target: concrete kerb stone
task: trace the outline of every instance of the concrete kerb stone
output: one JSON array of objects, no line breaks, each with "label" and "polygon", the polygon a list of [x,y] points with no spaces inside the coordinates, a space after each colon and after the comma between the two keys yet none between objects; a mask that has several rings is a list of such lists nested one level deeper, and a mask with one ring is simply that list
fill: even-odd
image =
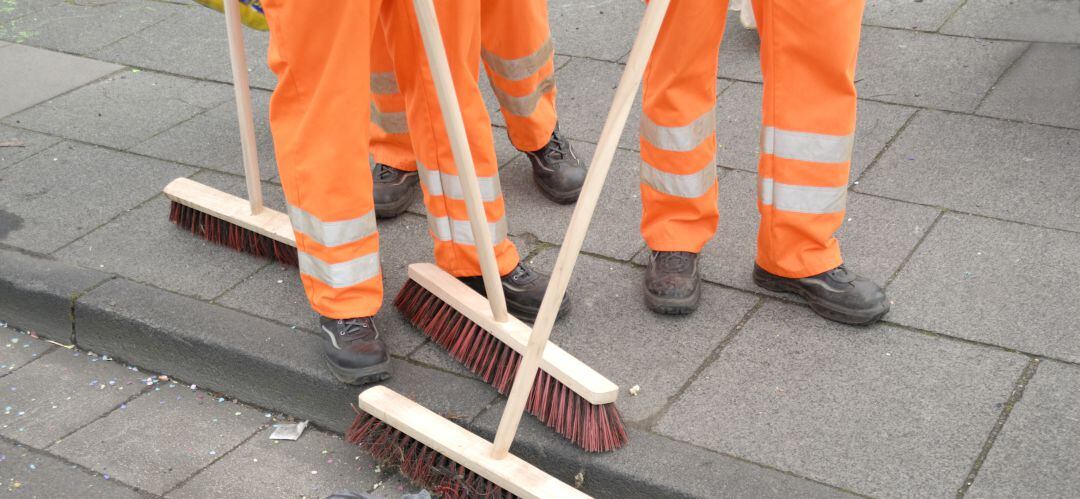
[{"label": "concrete kerb stone", "polygon": [[[78,347],[105,354],[132,365],[167,374],[206,389],[228,393],[241,401],[311,420],[315,425],[342,433],[355,415],[350,407],[359,390],[337,382],[324,368],[316,336],[216,305],[119,278],[0,249],[0,313],[9,318],[19,309],[19,320],[12,325],[27,325],[61,340],[70,342],[71,291],[90,291],[73,303]],[[699,496],[679,483],[680,479],[654,467],[644,467],[625,451],[600,457],[587,455],[540,428],[536,438],[523,439],[514,449],[524,457],[570,484],[582,469],[588,478],[585,490],[605,496],[616,490],[622,497]],[[496,399],[495,391],[478,381],[457,376],[407,360],[396,359],[391,387],[440,413],[455,415],[461,421],[477,421],[482,410]],[[691,446],[633,429],[637,452],[696,456]],[[743,463],[747,469],[731,471],[737,479],[756,483],[775,479],[755,476],[755,472],[778,473]],[[462,425],[483,435],[486,426],[478,421]],[[60,331],[67,333],[57,336],[56,317],[62,317]],[[724,467],[708,466],[710,471],[724,472]],[[802,479],[787,477],[801,487]]]},{"label": "concrete kerb stone", "polygon": [[42,337],[65,343],[73,343],[72,314],[74,302],[81,294],[110,279],[109,274],[84,269],[50,259],[30,256],[16,251],[0,249],[0,319],[22,330],[33,331]]}]

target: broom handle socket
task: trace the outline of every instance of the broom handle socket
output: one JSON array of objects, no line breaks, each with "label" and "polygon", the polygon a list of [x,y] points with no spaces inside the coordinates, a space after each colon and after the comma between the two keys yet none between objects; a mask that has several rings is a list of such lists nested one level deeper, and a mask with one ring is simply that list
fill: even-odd
[{"label": "broom handle socket", "polygon": [[504,294],[487,218],[458,100],[454,87],[436,14],[432,0],[413,0],[424,47],[433,77],[443,118],[446,126],[454,159],[462,186],[467,209],[480,263],[484,283],[494,319],[498,322],[508,322],[508,316]]},{"label": "broom handle socket", "polygon": [[227,28],[230,60],[240,133],[244,172],[249,202],[252,215],[257,215],[263,210],[264,204],[259,169],[248,75],[240,17],[239,4],[236,0],[225,0],[224,6]]},{"label": "broom handle socket", "polygon": [[651,0],[647,7],[626,66],[616,91],[613,103],[600,137],[584,184],[575,208],[522,360],[517,372],[494,440],[493,457],[500,459],[505,457],[514,438],[526,403],[535,380],[540,358],[546,345],[592,217],[647,64],[669,4],[669,0]]}]

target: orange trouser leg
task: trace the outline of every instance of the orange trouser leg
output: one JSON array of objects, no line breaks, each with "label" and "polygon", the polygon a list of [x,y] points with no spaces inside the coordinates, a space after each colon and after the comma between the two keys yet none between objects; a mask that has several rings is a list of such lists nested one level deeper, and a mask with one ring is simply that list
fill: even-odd
[{"label": "orange trouser leg", "polygon": [[417,167],[407,124],[405,99],[400,91],[394,71],[393,61],[385,38],[381,31],[373,38],[371,53],[371,69],[372,113],[370,142],[371,152],[376,162],[388,165],[400,170],[415,171]]},{"label": "orange trouser leg", "polygon": [[716,144],[715,119],[717,59],[728,2],[713,0],[672,0],[643,79],[643,111],[640,134],[641,157],[642,235],[652,250],[699,252],[714,234],[719,220],[715,158]]},{"label": "orange trouser leg", "polygon": [[[428,62],[424,52],[411,0],[386,0],[381,17],[399,86],[405,97],[410,133],[418,160],[418,169],[428,215],[430,231],[434,240],[436,264],[455,276],[474,276],[480,274],[477,252],[463,197],[463,191],[451,150]],[[506,275],[519,261],[517,249],[508,238],[504,202],[500,186],[490,121],[478,87],[480,52],[480,0],[437,0],[435,4],[450,67],[483,197],[487,219],[495,244],[495,251],[501,273]]]},{"label": "orange trouser leg", "polygon": [[547,0],[482,0],[482,58],[494,92],[500,103],[501,111],[507,123],[509,138],[517,150],[534,151],[543,147],[549,142],[557,120],[555,104],[554,53],[548,22]]},{"label": "orange trouser leg", "polygon": [[758,237],[757,263],[771,273],[788,277],[805,277],[829,270],[842,263],[840,249],[834,234],[843,221],[856,116],[856,90],[853,82],[864,0],[820,0],[812,2],[795,2],[780,0],[754,0],[761,40],[761,54],[764,83],[762,140],[759,167],[759,190],[758,205],[761,216]]},{"label": "orange trouser leg", "polygon": [[283,0],[263,0],[271,35],[269,63],[279,80],[270,102],[270,119],[279,170],[296,238],[301,278],[312,306],[318,313],[335,319],[375,315],[383,299],[370,171],[368,167],[369,61],[370,43],[379,2],[327,2],[316,8],[302,2]]}]

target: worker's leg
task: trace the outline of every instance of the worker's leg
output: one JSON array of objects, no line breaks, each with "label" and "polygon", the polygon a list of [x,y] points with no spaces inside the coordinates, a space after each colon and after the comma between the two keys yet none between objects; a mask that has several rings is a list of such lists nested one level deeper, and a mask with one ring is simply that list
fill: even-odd
[{"label": "worker's leg", "polygon": [[383,297],[378,252],[379,245],[371,196],[372,182],[368,166],[369,74],[368,54],[377,2],[331,2],[316,10],[296,1],[268,0],[264,2],[271,33],[269,64],[280,80],[271,98],[270,117],[280,175],[297,243],[301,278],[312,306],[321,315],[332,318],[372,317],[378,310]]},{"label": "worker's leg", "polygon": [[642,218],[641,231],[651,250],[699,252],[715,233],[718,220],[715,155],[716,147],[715,115],[717,58],[726,16],[726,1],[672,0],[644,76],[643,87],[643,112],[640,125]]},{"label": "worker's leg", "polygon": [[833,235],[843,222],[856,120],[856,96],[854,77],[863,7],[863,0],[823,0],[816,2],[792,2],[773,0],[754,0],[754,11],[761,37],[761,53],[764,88],[758,206],[761,216],[758,237],[758,251],[753,277],[757,284],[768,290],[800,294],[814,311],[827,318],[850,324],[869,324],[883,317],[891,307],[882,288],[843,266],[839,244]]},{"label": "worker's leg", "polygon": [[757,263],[771,274],[794,278],[811,276],[836,267],[842,263],[840,248],[834,234],[843,221],[856,117],[856,92],[853,79],[858,49],[863,0],[824,0],[810,4],[769,0],[755,0],[754,10],[759,20],[764,91],[758,202],[761,218],[759,230]]},{"label": "worker's leg", "polygon": [[[455,276],[474,276],[480,274],[477,252],[463,197],[463,191],[451,150],[432,77],[422,44],[412,2],[405,0],[389,0],[382,17],[399,87],[405,95],[410,132],[415,149],[431,233],[434,240],[436,264]],[[501,273],[508,273],[518,264],[519,258],[514,244],[508,239],[504,202],[500,186],[490,121],[478,88],[480,49],[480,0],[437,0],[435,4],[449,63],[469,142]]]},{"label": "worker's leg", "polygon": [[554,74],[554,51],[550,34],[546,0],[482,0],[482,44],[481,55],[494,92],[500,103],[502,113],[506,121],[510,139],[515,148],[522,151],[536,151],[548,144],[557,121],[555,105],[556,90]]},{"label": "worker's leg", "polygon": [[643,85],[643,110],[640,132],[641,159],[640,184],[643,207],[641,230],[645,241],[652,251],[646,272],[645,301],[655,312],[677,315],[690,313],[696,308],[701,292],[698,254],[715,232],[718,220],[715,155],[716,147],[715,115],[717,58],[726,18],[726,1],[672,0],[645,73]]},{"label": "worker's leg", "polygon": [[372,319],[382,302],[382,286],[372,194],[372,180],[367,162],[369,114],[369,50],[379,1],[361,2],[329,2],[316,9],[305,3],[286,0],[264,0],[264,5],[272,37],[268,60],[279,81],[271,99],[270,118],[279,170],[296,241],[301,279],[312,307],[322,316],[320,322],[327,365],[332,374],[342,382],[356,384],[380,381],[388,377],[389,356]]},{"label": "worker's leg", "polygon": [[507,124],[509,138],[516,149],[525,152],[531,163],[534,181],[544,196],[560,204],[572,203],[577,200],[587,172],[568,141],[560,135],[555,104],[554,51],[550,33],[546,0],[482,0],[482,57],[492,88],[500,103],[500,107]]},{"label": "worker's leg", "polygon": [[393,60],[390,55],[385,36],[381,30],[377,32],[372,42],[371,57],[371,90],[372,96],[370,138],[371,152],[375,162],[389,166],[402,171],[416,171],[416,160],[411,143],[406,116],[405,98],[400,91],[394,71]]}]

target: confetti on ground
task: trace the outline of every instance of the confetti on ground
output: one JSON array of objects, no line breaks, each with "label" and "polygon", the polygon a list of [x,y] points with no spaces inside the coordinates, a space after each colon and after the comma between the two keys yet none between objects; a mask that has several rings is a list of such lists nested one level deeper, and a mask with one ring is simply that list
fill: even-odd
[{"label": "confetti on ground", "polygon": [[631,396],[637,396],[641,389],[639,385],[635,385],[629,388],[629,392]]}]

